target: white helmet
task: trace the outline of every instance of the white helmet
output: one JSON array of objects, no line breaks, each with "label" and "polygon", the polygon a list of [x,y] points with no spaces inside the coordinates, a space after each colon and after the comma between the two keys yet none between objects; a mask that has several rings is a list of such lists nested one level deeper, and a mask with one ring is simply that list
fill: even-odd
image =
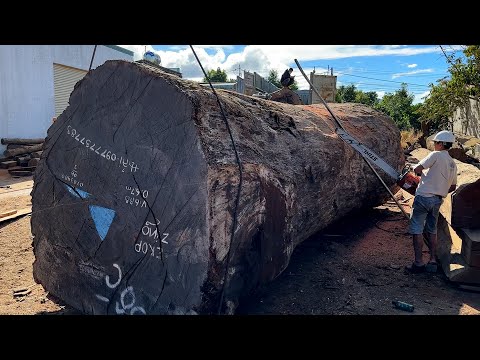
[{"label": "white helmet", "polygon": [[444,142],[452,143],[455,141],[455,137],[452,132],[445,130],[438,132],[433,139],[433,141]]}]

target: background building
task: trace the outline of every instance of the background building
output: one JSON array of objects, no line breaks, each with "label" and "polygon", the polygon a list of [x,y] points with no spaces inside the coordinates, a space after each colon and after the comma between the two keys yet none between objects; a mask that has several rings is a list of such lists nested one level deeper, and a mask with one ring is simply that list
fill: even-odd
[{"label": "background building", "polygon": [[[337,76],[333,76],[333,68],[331,75],[316,74],[313,72],[310,73],[310,80],[313,85],[321,95],[325,102],[335,102],[336,92],[336,86]],[[311,91],[311,103],[315,104],[322,103],[320,99],[314,91]]]},{"label": "background building", "polygon": [[[82,78],[88,72],[94,49],[94,45],[0,45],[0,138],[40,138],[45,137],[54,117],[59,116],[67,106],[70,94],[76,82]],[[98,45],[95,54],[92,70],[108,60],[124,60],[133,61],[133,52],[114,45]],[[4,146],[0,144],[0,150],[4,150]]]}]

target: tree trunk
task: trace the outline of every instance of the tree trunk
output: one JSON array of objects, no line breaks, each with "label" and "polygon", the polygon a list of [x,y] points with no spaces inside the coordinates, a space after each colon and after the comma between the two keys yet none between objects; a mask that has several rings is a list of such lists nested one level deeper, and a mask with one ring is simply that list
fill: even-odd
[{"label": "tree trunk", "polygon": [[[233,313],[240,298],[257,286],[273,279],[285,269],[295,246],[352,210],[379,205],[389,196],[360,155],[338,137],[331,129],[333,122],[321,106],[296,106],[269,101],[227,91],[217,91],[226,114],[243,168],[243,178],[234,240],[231,244],[231,231],[239,181],[239,169],[228,132],[216,99],[212,92],[196,84],[136,63],[108,61],[78,82],[70,98],[70,104],[49,130],[41,160],[36,170],[33,197],[32,232],[34,236],[34,278],[49,291],[74,307],[90,314],[191,313],[216,313],[223,295],[221,313]],[[334,111],[342,119],[347,130],[399,170],[404,163],[399,132],[391,119],[365,106],[357,104],[330,104]],[[393,181],[380,171],[387,183],[392,186]]]}]

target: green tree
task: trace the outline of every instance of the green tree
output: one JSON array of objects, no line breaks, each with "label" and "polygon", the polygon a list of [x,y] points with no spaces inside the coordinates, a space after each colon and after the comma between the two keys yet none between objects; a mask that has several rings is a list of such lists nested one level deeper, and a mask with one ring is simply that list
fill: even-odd
[{"label": "green tree", "polygon": [[282,86],[280,82],[280,78],[277,70],[271,69],[269,72],[267,79],[269,82],[278,87],[281,88]]},{"label": "green tree", "polygon": [[376,108],[391,117],[396,123],[400,130],[407,130],[418,124],[418,119],[419,115],[414,111],[415,109],[412,105],[414,99],[414,95],[408,93],[407,85],[403,83],[400,89],[392,93],[386,93],[376,107]]},{"label": "green tree", "polygon": [[[227,75],[225,70],[221,70],[218,66],[217,70],[211,70],[207,71],[207,74],[211,82],[227,82]],[[207,78],[203,77],[203,82],[208,82]]]},{"label": "green tree", "polygon": [[374,107],[379,101],[377,93],[375,91],[365,92],[361,90],[357,90],[356,86],[353,84],[346,86],[342,85],[337,89],[335,101],[340,103],[345,102],[361,103],[371,107]]},{"label": "green tree", "polygon": [[437,80],[437,84],[430,84],[430,93],[426,98],[422,107],[419,111],[421,121],[428,122],[431,132],[449,127],[451,117],[458,107],[463,107],[470,99],[479,100],[480,92],[480,45],[473,45],[464,47],[462,58],[445,54],[446,61],[450,64],[448,70],[451,76]]},{"label": "green tree", "polygon": [[[282,88],[281,81],[280,83],[281,76],[279,76],[278,71],[273,69],[272,68],[269,72],[267,79],[269,82],[280,88]],[[296,80],[296,78],[291,86],[290,84],[290,89],[293,90],[298,90],[298,84]]]},{"label": "green tree", "polygon": [[357,103],[361,103],[371,107],[374,107],[379,102],[377,93],[374,91],[366,92],[360,91],[362,90],[357,90],[355,93],[355,97],[354,102]]},{"label": "green tree", "polygon": [[355,98],[356,88],[354,84],[350,84],[352,85],[344,86],[345,85],[340,86],[337,90],[336,97],[336,102],[344,103],[345,102],[355,102]]}]

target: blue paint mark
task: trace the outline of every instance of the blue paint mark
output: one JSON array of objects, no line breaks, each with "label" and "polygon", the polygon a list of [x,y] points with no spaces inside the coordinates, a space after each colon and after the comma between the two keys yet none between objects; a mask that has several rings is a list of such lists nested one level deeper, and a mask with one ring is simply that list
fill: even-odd
[{"label": "blue paint mark", "polygon": [[89,193],[77,188],[73,188],[70,186],[65,184],[66,187],[71,194],[76,197],[80,197],[79,196],[84,199],[88,198],[91,194],[89,194]]},{"label": "blue paint mark", "polygon": [[93,219],[98,233],[102,241],[103,241],[107,234],[113,220],[115,216],[115,211],[111,209],[93,205],[90,205],[89,208],[92,218]]}]

